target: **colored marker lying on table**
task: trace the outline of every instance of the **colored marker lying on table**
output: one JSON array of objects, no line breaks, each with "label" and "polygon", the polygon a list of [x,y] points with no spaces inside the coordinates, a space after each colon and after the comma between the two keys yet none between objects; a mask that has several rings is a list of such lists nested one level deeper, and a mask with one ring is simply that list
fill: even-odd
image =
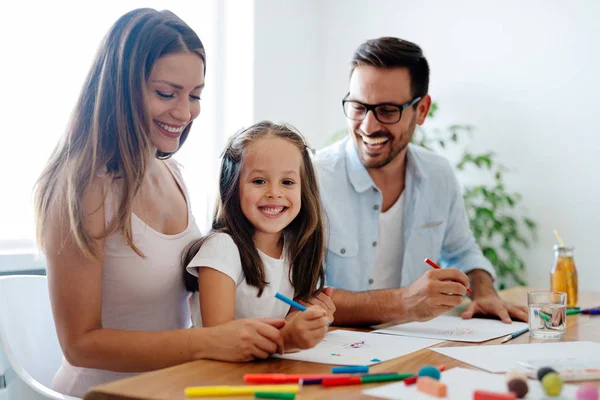
[{"label": "colored marker lying on table", "polygon": [[334,386],[342,386],[360,384],[382,382],[397,381],[401,381],[407,378],[414,376],[414,374],[410,373],[398,374],[400,373],[389,373],[385,374],[368,374],[356,376],[344,377],[330,378],[321,380],[322,385],[327,387]]},{"label": "colored marker lying on table", "polygon": [[[580,310],[576,309],[570,309],[565,311],[567,316],[581,313],[585,314],[589,314],[593,311],[597,311],[593,309]],[[542,311],[538,311],[541,318],[547,322],[549,322],[551,317],[550,315]],[[600,314],[600,310],[598,310],[599,315]]]},{"label": "colored marker lying on table", "polygon": [[[436,269],[441,269],[441,267],[434,262],[428,258],[427,257],[424,261],[433,268]],[[473,293],[471,289],[469,288],[467,288],[467,292],[471,294]]]},{"label": "colored marker lying on table", "polygon": [[527,332],[529,331],[529,326],[518,331],[512,333],[506,336],[502,339],[501,343],[504,343]]},{"label": "colored marker lying on table", "polygon": [[343,366],[341,367],[333,367],[331,371],[334,374],[340,374],[359,373],[368,373],[369,371],[369,366]]},{"label": "colored marker lying on table", "polygon": [[189,387],[185,389],[185,397],[211,397],[224,396],[247,395],[253,395],[257,392],[270,393],[298,393],[300,389],[300,385],[296,384],[292,384],[288,385],[258,385],[236,386],[217,386],[195,387]]},{"label": "colored marker lying on table", "polygon": [[266,373],[260,374],[245,374],[243,378],[246,383],[264,384],[291,383],[297,383],[301,381],[317,380],[321,381],[321,380],[329,378],[350,377],[350,374],[295,374],[273,373]]}]

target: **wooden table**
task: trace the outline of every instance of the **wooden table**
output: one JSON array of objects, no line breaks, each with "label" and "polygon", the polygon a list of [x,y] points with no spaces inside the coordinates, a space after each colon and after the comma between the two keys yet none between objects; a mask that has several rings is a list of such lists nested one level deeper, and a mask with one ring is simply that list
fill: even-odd
[{"label": "wooden table", "polygon": [[[207,360],[200,360],[140,375],[130,378],[105,384],[94,388],[85,396],[85,400],[147,399],[156,400],[175,399],[184,400],[184,388],[191,386],[218,385],[243,385],[242,377],[246,373],[330,373],[332,366],[291,360],[271,359],[249,363],[231,363]],[[455,367],[476,368],[428,349],[424,349],[395,359],[371,366],[370,372],[414,372],[426,364],[438,365],[443,364],[450,368]],[[364,399],[373,398],[360,393],[364,390],[381,384],[367,384],[361,385],[323,388],[319,385],[304,386],[297,400],[310,399]],[[600,316],[574,315],[567,317],[567,333],[564,341],[600,341]],[[520,287],[500,292],[501,298],[517,304],[525,305],[528,288]],[[588,293],[580,293],[579,305],[583,308],[600,305],[600,293]],[[514,344],[540,342],[525,334],[502,345],[508,347]],[[479,345],[461,342],[443,342],[435,347]],[[502,338],[488,341],[482,344],[499,344]],[[238,396],[240,400],[254,398]],[[600,381],[592,382],[600,387]]]}]

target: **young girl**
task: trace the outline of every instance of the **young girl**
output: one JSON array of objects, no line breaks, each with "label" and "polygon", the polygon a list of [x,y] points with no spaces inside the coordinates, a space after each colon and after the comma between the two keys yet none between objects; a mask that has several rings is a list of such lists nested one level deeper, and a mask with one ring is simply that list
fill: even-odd
[{"label": "young girl", "polygon": [[283,346],[280,330],[285,320],[254,320],[238,321],[212,328],[190,329],[189,296],[181,280],[180,259],[183,248],[201,236],[190,211],[188,194],[176,163],[169,158],[183,145],[200,110],[200,96],[204,86],[206,59],[203,44],[191,28],[171,12],[139,8],[126,14],[113,25],[99,49],[74,111],[70,127],[58,145],[37,183],[35,200],[39,242],[46,254],[49,291],[57,333],[65,358],[54,379],[53,388],[61,393],[81,397],[93,386],[125,377],[129,373],[153,370],[201,358],[240,361],[267,357]]},{"label": "young girl", "polygon": [[324,235],[321,206],[316,179],[308,148],[301,135],[290,126],[263,121],[244,130],[232,138],[223,153],[219,185],[220,190],[211,231],[208,235],[190,246],[184,255],[183,264],[187,271],[183,276],[189,291],[199,290],[199,304],[201,315],[192,313],[194,326],[216,326],[235,319],[254,317],[287,317],[286,326],[281,330],[286,350],[311,348],[325,336],[330,319],[323,307],[313,306],[304,312],[290,310],[290,306],[274,297],[276,292],[308,301],[315,296],[328,297],[323,294],[324,270]]}]

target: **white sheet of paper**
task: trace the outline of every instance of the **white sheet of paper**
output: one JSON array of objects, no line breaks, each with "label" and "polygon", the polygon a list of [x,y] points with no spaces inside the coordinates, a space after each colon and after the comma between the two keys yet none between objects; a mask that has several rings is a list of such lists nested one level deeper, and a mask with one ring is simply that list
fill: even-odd
[{"label": "white sheet of paper", "polygon": [[518,344],[510,344],[475,346],[463,346],[431,349],[437,352],[456,359],[479,368],[492,372],[505,372],[518,367],[517,362],[531,360],[552,359],[556,360],[565,359],[588,359],[592,358],[596,359],[600,359],[600,343],[584,341],[577,342],[565,342]]},{"label": "white sheet of paper", "polygon": [[[463,400],[472,399],[475,390],[482,390],[501,393],[508,393],[504,375],[498,375],[485,372],[461,368],[453,368],[442,373],[440,381],[447,385],[447,396],[443,400]],[[387,399],[404,400],[431,400],[439,398],[418,391],[416,385],[407,386],[402,382],[392,383],[363,391],[364,394]],[[555,397],[545,396],[540,382],[533,380],[528,380],[528,385],[529,391],[527,395],[524,399],[531,400],[559,400],[574,399],[577,388],[575,385],[565,384],[560,395]]]},{"label": "white sheet of paper", "polygon": [[283,355],[275,355],[275,357],[317,363],[341,365],[370,365],[396,358],[422,349],[437,344],[442,341],[429,339],[401,337],[343,330],[337,330],[327,333],[323,341],[311,349]]},{"label": "white sheet of paper", "polygon": [[481,342],[507,335],[527,327],[528,325],[522,322],[514,322],[511,324],[506,324],[498,320],[482,319],[475,318],[466,320],[459,317],[447,316],[440,316],[426,322],[413,322],[375,330],[373,333],[378,333],[453,341],[474,342]]}]

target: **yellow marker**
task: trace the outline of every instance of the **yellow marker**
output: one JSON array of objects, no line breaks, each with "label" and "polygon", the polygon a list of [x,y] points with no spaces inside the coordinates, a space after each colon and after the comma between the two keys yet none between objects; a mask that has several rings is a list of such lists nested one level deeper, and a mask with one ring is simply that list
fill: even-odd
[{"label": "yellow marker", "polygon": [[223,396],[246,395],[252,395],[256,392],[289,393],[298,393],[300,389],[300,385],[296,384],[289,385],[257,385],[235,386],[216,386],[194,387],[189,387],[185,389],[185,397],[212,397]]},{"label": "yellow marker", "polygon": [[564,246],[565,244],[561,237],[560,236],[557,230],[554,230],[554,233],[558,241],[560,246]]}]

